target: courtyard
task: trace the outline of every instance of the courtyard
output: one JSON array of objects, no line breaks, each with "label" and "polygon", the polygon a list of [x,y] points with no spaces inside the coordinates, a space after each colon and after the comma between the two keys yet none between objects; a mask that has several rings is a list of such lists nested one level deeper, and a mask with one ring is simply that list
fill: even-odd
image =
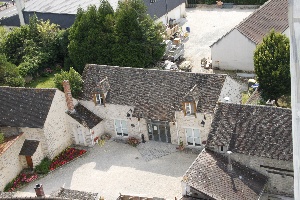
[{"label": "courtyard", "polygon": [[[197,156],[197,154],[180,152],[174,150],[177,146],[163,143],[158,144],[167,145],[170,150],[164,149],[165,156],[149,159],[148,155],[142,155],[139,148],[133,147],[127,144],[119,143],[112,141],[108,141],[102,146],[96,145],[84,156],[70,163],[40,179],[29,184],[16,193],[17,197],[35,196],[35,192],[34,188],[36,184],[43,184],[45,195],[48,196],[62,187],[69,189],[77,190],[96,193],[108,200],[117,199],[120,193],[123,194],[138,195],[150,197],[158,197],[168,199],[172,199],[181,197],[181,183],[182,177]],[[159,142],[150,142],[149,145],[155,145]]]}]

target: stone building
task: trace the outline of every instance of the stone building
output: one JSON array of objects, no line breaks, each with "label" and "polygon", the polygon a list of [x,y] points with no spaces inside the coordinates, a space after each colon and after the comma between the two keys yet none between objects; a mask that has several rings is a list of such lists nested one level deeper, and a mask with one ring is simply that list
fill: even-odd
[{"label": "stone building", "polygon": [[[206,146],[207,152],[201,153],[192,166],[201,166],[201,162],[210,162],[211,165],[216,165],[220,167],[219,157],[224,157],[225,164],[229,162],[225,157],[245,168],[253,170],[267,177],[268,181],[264,188],[264,193],[260,199],[290,199],[293,195],[293,160],[292,137],[292,129],[291,110],[287,109],[265,106],[259,106],[245,105],[226,103],[219,103],[217,107],[211,127]],[[195,182],[195,176],[189,176],[189,170],[185,176],[191,177],[192,180],[187,179],[187,181],[183,180],[183,183],[188,185],[197,191],[208,195],[218,193],[219,189],[215,185],[211,185],[210,191],[214,191],[211,193],[206,193],[201,185],[211,179],[215,174],[211,173],[206,176],[202,176],[202,170],[197,173],[202,177],[200,183],[199,181],[193,185],[189,184]],[[222,191],[226,188],[233,188],[238,186],[227,181],[227,183],[224,182]],[[250,199],[258,199],[258,197],[248,198]],[[213,160],[212,163],[206,159]],[[224,181],[221,177],[219,181]],[[213,198],[216,199],[223,199],[221,198]],[[263,182],[257,181],[261,184]]]},{"label": "stone building", "polygon": [[0,131],[3,132],[7,142],[3,144],[0,153],[0,160],[1,165],[0,170],[0,189],[2,190],[6,184],[14,178],[22,169],[27,167],[34,168],[43,158],[47,156],[52,159],[63,150],[72,143],[71,136],[68,130],[65,111],[66,111],[66,103],[64,93],[56,89],[38,89],[24,88],[0,87]]},{"label": "stone building", "polygon": [[[184,145],[195,147],[202,147],[206,142],[212,118],[212,114],[226,78],[226,75],[209,74],[202,74],[179,72],[140,69],[136,68],[93,65],[87,65],[83,73],[84,86],[83,87],[83,93],[79,101],[82,105],[90,110],[102,119],[103,129],[104,133],[110,133],[113,137],[124,138],[130,136],[134,136],[140,138],[143,136],[146,140],[151,140],[177,144],[182,141]],[[92,129],[97,133],[98,129]]]}]

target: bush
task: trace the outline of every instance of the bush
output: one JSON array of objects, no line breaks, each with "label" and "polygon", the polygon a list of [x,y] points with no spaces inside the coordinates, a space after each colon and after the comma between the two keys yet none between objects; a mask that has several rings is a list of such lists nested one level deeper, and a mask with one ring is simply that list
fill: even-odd
[{"label": "bush", "polygon": [[6,186],[5,185],[4,192],[8,192],[13,186],[13,181],[9,182]]},{"label": "bush", "polygon": [[4,143],[4,134],[0,132],[0,144]]},{"label": "bush", "polygon": [[139,139],[138,139],[134,137],[129,137],[127,141],[127,145],[128,144],[134,147],[135,147],[140,143]]},{"label": "bush", "polygon": [[41,162],[40,164],[35,167],[35,172],[39,174],[47,174],[50,170],[51,160],[47,157],[45,157]]},{"label": "bush", "polygon": [[82,87],[83,82],[80,74],[77,72],[71,67],[69,71],[69,72],[61,70],[63,71],[59,72],[61,73],[55,74],[54,80],[56,87],[62,91],[63,91],[63,87],[62,82],[65,80],[69,80],[70,85],[71,89],[72,96],[73,96],[76,98],[80,94]]}]

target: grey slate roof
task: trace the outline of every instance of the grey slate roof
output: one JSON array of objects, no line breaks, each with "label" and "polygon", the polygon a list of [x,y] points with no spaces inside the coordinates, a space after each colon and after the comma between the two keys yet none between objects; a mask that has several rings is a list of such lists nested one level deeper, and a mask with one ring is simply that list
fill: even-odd
[{"label": "grey slate roof", "polygon": [[164,121],[173,121],[175,111],[179,111],[182,110],[182,103],[189,92],[196,84],[200,94],[199,101],[197,107],[197,112],[213,112],[224,82],[227,75],[190,73],[155,70],[150,70],[135,68],[97,65],[87,65],[84,70],[83,75],[83,79],[84,81],[82,99],[85,100],[93,100],[93,92],[99,82],[107,77],[109,82],[110,88],[106,98],[106,102],[112,104],[134,106],[133,116],[138,116],[142,113],[145,118]]},{"label": "grey slate roof", "polygon": [[0,127],[7,127],[5,126],[15,127],[43,128],[45,122],[56,91],[56,89],[39,89],[27,88],[5,87],[0,87]]},{"label": "grey slate roof", "polygon": [[69,115],[77,121],[84,126],[89,128],[90,129],[91,129],[101,122],[104,119],[102,119],[96,115],[91,111],[82,105],[83,104],[78,103],[78,104],[74,106],[75,112],[68,112],[68,116]]},{"label": "grey slate roof", "polygon": [[39,141],[35,140],[27,140],[27,138],[24,142],[20,152],[19,155],[30,156],[31,156],[35,153],[37,148],[39,144]]},{"label": "grey slate roof", "polygon": [[231,161],[233,170],[229,172],[227,168],[228,159],[222,155],[217,153],[212,152],[208,150],[203,150],[196,159],[187,171],[183,177],[183,182],[187,183],[191,187],[204,194],[216,200],[221,200],[225,199],[236,200],[240,199],[255,200],[259,199],[260,194],[263,192],[264,186],[267,182],[267,177],[235,161]]},{"label": "grey slate roof", "polygon": [[252,155],[274,159],[292,161],[293,157],[292,140],[292,121],[291,110],[287,109],[265,106],[242,105],[226,103],[219,103],[211,127],[207,142],[207,147],[212,148],[216,146],[228,146],[230,151],[247,155]]},{"label": "grey slate roof", "polygon": [[232,31],[236,29],[246,37],[257,45],[263,40],[263,37],[273,29],[277,32],[283,33],[289,26],[288,21],[288,0],[269,0],[263,5],[255,11],[244,20],[218,40],[209,47],[211,47],[216,43],[218,43],[221,39],[227,35]]}]

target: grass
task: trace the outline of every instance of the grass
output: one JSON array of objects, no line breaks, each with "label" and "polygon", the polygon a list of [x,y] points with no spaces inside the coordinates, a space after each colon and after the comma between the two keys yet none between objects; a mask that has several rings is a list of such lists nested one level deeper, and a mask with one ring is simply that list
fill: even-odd
[{"label": "grass", "polygon": [[248,91],[243,91],[242,94],[242,104],[245,104],[249,98],[251,96],[248,95]]},{"label": "grass", "polygon": [[51,73],[53,74],[49,74],[49,76],[45,77],[39,77],[35,79],[29,83],[25,85],[26,87],[37,88],[54,88],[56,87],[54,81],[54,74],[56,73]]},{"label": "grass", "polygon": [[3,2],[0,2],[0,6],[4,4]]}]

